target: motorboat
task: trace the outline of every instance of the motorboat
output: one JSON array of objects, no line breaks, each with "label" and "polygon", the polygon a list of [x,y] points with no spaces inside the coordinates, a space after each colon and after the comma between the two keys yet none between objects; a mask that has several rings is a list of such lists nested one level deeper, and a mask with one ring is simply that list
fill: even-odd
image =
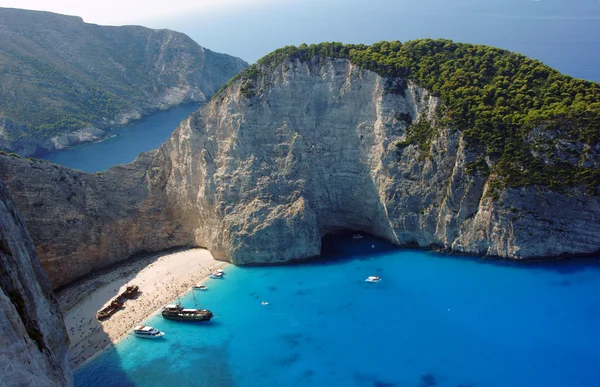
[{"label": "motorboat", "polygon": [[354,234],[352,237],[352,239],[357,240],[359,239],[363,239],[364,237],[363,235],[359,234]]},{"label": "motorboat", "polygon": [[170,320],[192,322],[196,322],[209,321],[213,317],[213,313],[209,310],[205,309],[197,309],[185,308],[179,304],[171,304],[165,306],[161,314],[163,318]]},{"label": "motorboat", "polygon": [[223,278],[223,273],[221,272],[216,271],[212,273],[209,276],[210,278],[217,279]]},{"label": "motorboat", "polygon": [[378,276],[370,276],[364,281],[369,282],[380,282],[381,280],[382,279]]},{"label": "motorboat", "polygon": [[144,338],[148,338],[152,339],[164,337],[165,333],[160,331],[157,329],[151,326],[146,326],[142,325],[140,326],[136,326],[133,331],[133,334],[138,337]]},{"label": "motorboat", "polygon": [[218,269],[214,271],[216,273],[225,274],[224,270],[222,269]]},{"label": "motorboat", "polygon": [[194,287],[191,287],[195,290],[207,290],[207,286],[205,285],[201,285],[203,284],[199,283],[192,286]]}]

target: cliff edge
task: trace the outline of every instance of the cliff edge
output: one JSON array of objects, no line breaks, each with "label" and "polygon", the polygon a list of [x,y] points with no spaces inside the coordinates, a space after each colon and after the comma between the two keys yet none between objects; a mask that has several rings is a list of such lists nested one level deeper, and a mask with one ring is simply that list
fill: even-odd
[{"label": "cliff edge", "polygon": [[139,26],[110,27],[84,23],[81,18],[45,12],[0,8],[0,101],[0,149],[26,156],[33,156],[104,138],[108,129],[129,123],[155,111],[168,109],[182,104],[204,102],[235,74],[247,67],[247,63],[238,58],[214,52],[200,46],[185,34],[169,30],[155,30]]},{"label": "cliff edge", "polygon": [[68,338],[61,311],[52,291],[47,277],[44,273],[30,237],[10,195],[0,180],[0,328],[2,332],[0,339],[0,370],[2,386],[72,386],[73,382],[70,368],[67,361]]},{"label": "cliff edge", "polygon": [[[527,112],[536,124],[529,129],[527,122],[510,133],[502,120],[470,121],[445,101],[444,92],[434,93],[421,85],[413,75],[368,70],[356,59],[324,54],[295,54],[270,57],[233,79],[209,104],[187,118],[160,149],[141,155],[133,164],[111,168],[103,175],[83,174],[44,162],[0,155],[0,175],[12,192],[30,230],[52,284],[57,287],[95,269],[126,258],[137,252],[182,245],[207,247],[216,258],[239,264],[263,264],[287,262],[319,255],[322,236],[339,229],[362,230],[400,245],[442,248],[451,251],[513,259],[532,259],[596,253],[600,248],[600,218],[599,147],[593,140],[595,120],[588,127],[584,119],[566,115],[570,127],[553,118],[552,125]],[[508,111],[490,99],[491,112]],[[517,59],[502,52],[509,64]],[[578,133],[592,137],[591,144]],[[464,45],[467,51],[480,46]],[[564,181],[557,185],[554,174]],[[447,51],[457,52],[451,44]],[[518,153],[513,146],[521,143]]]}]

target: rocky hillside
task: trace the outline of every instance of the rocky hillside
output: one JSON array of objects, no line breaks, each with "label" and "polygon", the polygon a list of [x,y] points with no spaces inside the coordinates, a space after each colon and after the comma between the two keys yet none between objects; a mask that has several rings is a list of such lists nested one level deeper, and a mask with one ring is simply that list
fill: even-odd
[{"label": "rocky hillside", "polygon": [[74,145],[81,142],[98,140],[106,135],[105,129],[127,123],[159,109],[165,109],[185,103],[203,102],[234,75],[247,66],[244,61],[227,55],[215,53],[200,46],[184,34],[168,30],[154,30],[137,26],[111,27],[84,23],[81,18],[44,12],[0,8],[0,125],[0,149],[28,156]]},{"label": "rocky hillside", "polygon": [[[339,229],[353,229],[371,233],[400,245],[435,247],[478,255],[522,259],[593,253],[600,249],[600,184],[598,180],[598,143],[585,142],[594,137],[594,104],[585,101],[598,85],[581,81],[580,110],[570,111],[565,91],[560,93],[565,109],[555,118],[546,104],[522,111],[524,119],[511,130],[491,117],[487,129],[476,117],[457,115],[457,108],[480,90],[472,85],[454,95],[444,83],[426,88],[409,59],[402,61],[405,71],[388,71],[398,64],[379,65],[378,59],[367,59],[378,47],[322,45],[279,50],[231,81],[210,103],[186,120],[160,149],[143,155],[130,166],[112,168],[103,175],[81,174],[43,162],[4,156],[0,159],[0,172],[23,213],[53,285],[58,287],[90,270],[126,258],[134,252],[180,245],[207,246],[216,257],[239,264],[266,264],[307,258],[319,254],[322,236]],[[437,50],[436,40],[401,45],[395,58],[421,51],[418,63],[429,63],[424,52]],[[475,49],[465,63],[477,63],[481,46],[461,45],[441,41],[452,52]],[[546,162],[548,170],[574,174],[561,185],[535,166]],[[519,88],[534,98],[542,90],[551,102],[554,80],[535,89]],[[491,96],[481,112],[511,111],[496,103],[503,95]],[[481,82],[496,82],[493,63],[489,70],[482,69]],[[513,66],[525,57],[500,52]],[[516,84],[506,68],[498,69]],[[456,69],[459,79],[469,73]],[[517,152],[512,146],[526,144]],[[449,63],[439,60],[439,69]],[[548,115],[537,115],[536,109]]]},{"label": "rocky hillside", "polygon": [[103,174],[89,174],[54,165],[42,160],[29,160],[17,157],[0,156],[0,174],[13,194],[34,241],[46,272],[55,289],[98,268],[108,266],[141,251],[157,251],[176,246],[185,246],[191,244],[191,239],[169,205],[163,191],[167,171],[153,165],[154,159],[151,151],[138,157],[134,163],[113,167]]},{"label": "rocky hillside", "polygon": [[0,325],[2,332],[0,342],[0,370],[2,386],[53,386],[58,387],[69,386],[73,384],[70,367],[67,362],[68,337],[57,301],[52,293],[48,279],[44,273],[30,237],[8,192],[0,180]]}]

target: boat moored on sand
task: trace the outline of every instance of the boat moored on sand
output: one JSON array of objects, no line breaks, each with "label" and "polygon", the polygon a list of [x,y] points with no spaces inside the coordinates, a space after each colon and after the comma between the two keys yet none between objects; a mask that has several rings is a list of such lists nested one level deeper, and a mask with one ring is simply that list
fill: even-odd
[{"label": "boat moored on sand", "polygon": [[146,326],[142,325],[140,326],[136,326],[133,331],[133,334],[137,337],[154,339],[164,337],[165,333],[160,331],[157,329],[151,326]]},{"label": "boat moored on sand", "polygon": [[139,290],[139,286],[135,285],[136,286],[127,286],[126,290],[124,292],[119,295],[119,298],[123,297],[124,298],[131,299],[135,298],[138,294]]},{"label": "boat moored on sand", "polygon": [[113,300],[110,304],[98,312],[96,316],[98,320],[102,320],[108,318],[124,307],[123,303],[117,300]]},{"label": "boat moored on sand", "polygon": [[213,317],[213,313],[209,310],[205,309],[191,309],[185,308],[179,304],[171,304],[165,306],[162,312],[162,317],[169,320],[180,321],[196,322],[209,321]]}]

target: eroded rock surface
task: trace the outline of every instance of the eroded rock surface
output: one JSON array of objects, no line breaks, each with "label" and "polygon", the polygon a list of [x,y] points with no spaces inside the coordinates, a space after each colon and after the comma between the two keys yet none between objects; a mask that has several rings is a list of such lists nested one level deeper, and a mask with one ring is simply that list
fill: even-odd
[{"label": "eroded rock surface", "polygon": [[[183,245],[208,247],[215,257],[239,264],[265,264],[306,258],[319,254],[322,235],[341,228],[366,231],[400,245],[435,246],[455,251],[517,259],[591,253],[600,249],[600,196],[573,189],[558,193],[539,187],[509,188],[490,196],[486,175],[466,173],[466,165],[478,156],[469,152],[460,131],[447,129],[436,123],[440,101],[410,81],[404,92],[389,92],[387,79],[342,59],[320,59],[309,62],[288,59],[258,79],[251,89],[240,79],[182,124],[160,149],[143,155],[131,165],[114,167],[101,176],[78,173],[45,163],[5,157],[1,158],[0,175],[8,184],[28,224],[45,267],[54,286],[64,284],[86,272],[123,259],[136,252]],[[428,153],[415,145],[397,146],[406,136],[407,126],[425,116],[436,128],[437,134]]]},{"label": "eroded rock surface", "polygon": [[72,376],[67,360],[68,339],[61,313],[47,277],[44,273],[30,237],[10,195],[0,180],[0,362],[0,386],[53,386],[60,387],[73,385]]},{"label": "eroded rock surface", "polygon": [[170,30],[155,30],[138,26],[102,26],[86,23],[81,18],[47,12],[0,8],[0,134],[0,149],[26,156],[34,156],[86,142],[98,141],[106,136],[105,130],[137,120],[150,113],[175,107],[187,103],[202,103],[238,72],[248,66],[243,60],[203,48],[186,35]]}]

